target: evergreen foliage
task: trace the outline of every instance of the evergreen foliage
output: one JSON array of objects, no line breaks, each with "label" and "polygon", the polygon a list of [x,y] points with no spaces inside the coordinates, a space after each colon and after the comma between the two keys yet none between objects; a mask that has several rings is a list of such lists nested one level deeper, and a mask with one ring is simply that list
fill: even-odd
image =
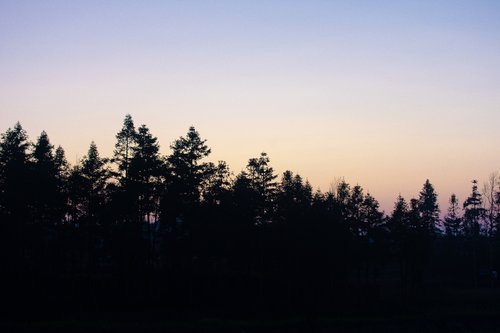
[{"label": "evergreen foliage", "polygon": [[[352,186],[343,179],[338,180],[328,192],[314,191],[308,181],[287,169],[279,180],[266,152],[249,159],[245,169],[235,176],[225,161],[208,162],[211,150],[194,127],[171,144],[171,153],[163,157],[157,139],[145,124],[135,128],[131,115],[127,115],[119,132],[112,160],[101,157],[96,144],[92,141],[86,155],[74,166],[69,165],[62,147],[55,148],[44,131],[32,144],[19,122],[0,136],[0,252],[5,274],[11,278],[22,277],[14,286],[30,285],[24,277],[32,274],[34,281],[52,281],[54,287],[50,290],[60,305],[85,300],[85,306],[126,306],[144,301],[160,307],[219,308],[225,311],[250,310],[318,312],[320,308],[333,309],[358,306],[361,299],[381,301],[380,290],[399,290],[403,298],[415,298],[430,284],[428,276],[444,276],[448,283],[481,286],[483,270],[493,271],[499,265],[500,251],[490,222],[485,223],[486,211],[475,180],[470,195],[465,201],[461,218],[456,195],[452,195],[443,224],[446,237],[441,234],[437,192],[427,179],[417,197],[407,201],[399,194],[390,215],[380,210],[379,202],[359,184]],[[498,193],[488,194],[496,200],[489,211],[488,220],[497,219]],[[445,261],[451,273],[444,273],[435,266]],[[30,293],[44,299],[36,290],[41,284],[34,283]],[[490,286],[496,283],[491,276],[488,281]]]}]

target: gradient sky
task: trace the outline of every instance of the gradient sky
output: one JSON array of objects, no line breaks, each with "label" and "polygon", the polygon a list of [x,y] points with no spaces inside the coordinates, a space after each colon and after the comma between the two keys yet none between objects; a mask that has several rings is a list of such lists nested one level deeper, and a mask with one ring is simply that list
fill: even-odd
[{"label": "gradient sky", "polygon": [[359,183],[379,200],[383,208],[389,213],[399,192],[408,199],[417,195],[427,177],[436,186],[443,212],[452,191],[463,201],[470,190],[470,181],[475,178],[482,183],[490,173],[500,168],[500,1],[179,1],[14,1],[0,0],[0,132],[4,131],[19,120],[33,141],[45,129],[53,144],[64,146],[71,164],[84,155],[91,140],[95,140],[102,155],[110,156],[125,113],[131,113],[137,125],[145,123],[159,139],[163,153],[168,153],[170,143],[194,125],[212,148],[212,160],[225,159],[236,174],[244,167],[248,159],[267,151],[277,172],[292,169],[326,192],[335,177],[344,177],[351,184]]}]

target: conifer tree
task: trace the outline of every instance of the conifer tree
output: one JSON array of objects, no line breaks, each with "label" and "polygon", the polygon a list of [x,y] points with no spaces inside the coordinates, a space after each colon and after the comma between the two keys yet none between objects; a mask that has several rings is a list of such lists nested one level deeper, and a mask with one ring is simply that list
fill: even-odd
[{"label": "conifer tree", "polygon": [[252,187],[257,195],[256,202],[257,200],[258,212],[256,218],[256,222],[259,224],[265,222],[269,222],[274,206],[275,197],[277,188],[277,184],[274,180],[278,177],[274,173],[273,168],[269,165],[270,160],[266,153],[262,152],[258,158],[253,158],[249,159],[246,169],[246,174]]},{"label": "conifer tree", "polygon": [[206,145],[206,140],[201,139],[199,134],[194,127],[190,127],[186,136],[178,139],[171,145],[172,153],[168,158],[169,166],[171,173],[171,178],[174,183],[175,188],[186,203],[197,203],[200,199],[200,187],[208,174],[207,169],[209,164],[201,162],[202,159],[208,156],[211,152],[210,148]]},{"label": "conifer tree", "polygon": [[468,198],[464,202],[463,204],[464,214],[463,218],[464,228],[465,235],[474,237],[479,235],[481,231],[481,223],[483,220],[486,211],[482,206],[482,195],[478,192],[477,180],[472,180],[472,191]]},{"label": "conifer tree", "polygon": [[70,173],[70,167],[68,162],[66,158],[64,149],[60,146],[58,146],[55,151],[54,160],[56,180],[57,192],[58,196],[56,206],[60,219],[65,220],[68,208],[69,182],[68,184]]},{"label": "conifer tree", "polygon": [[60,196],[58,182],[58,174],[54,153],[54,147],[50,142],[47,133],[43,131],[34,146],[33,152],[31,155],[31,177],[32,203],[34,208],[33,217],[35,221],[38,221],[45,225],[57,223],[61,222],[63,216],[57,216],[58,211],[60,214],[60,209],[58,209]]},{"label": "conifer tree", "polygon": [[130,114],[127,114],[124,119],[122,128],[116,135],[117,143],[116,141],[115,147],[113,161],[117,164],[119,173],[118,178],[122,186],[126,185],[128,178],[129,168],[132,152],[136,144],[136,132],[133,120]]},{"label": "conifer tree", "polygon": [[418,207],[420,214],[420,226],[423,232],[428,233],[430,236],[436,233],[437,229],[436,227],[439,221],[439,206],[437,202],[437,194],[435,191],[433,186],[428,179],[427,179],[423,186],[422,190],[421,190],[418,202]]},{"label": "conifer tree", "polygon": [[205,202],[214,205],[221,205],[225,199],[229,199],[229,196],[231,188],[231,173],[227,164],[225,161],[219,161],[216,165],[209,162],[208,170],[210,170],[210,173],[206,180],[207,181],[203,193],[203,198]]},{"label": "conifer tree", "polygon": [[388,227],[390,232],[396,237],[401,237],[405,233],[409,226],[409,208],[408,204],[404,198],[400,194],[397,198],[394,207],[393,211],[388,222]]},{"label": "conifer tree", "polygon": [[369,193],[367,193],[361,205],[360,210],[360,217],[361,235],[367,235],[372,237],[375,232],[383,226],[384,220],[384,213],[380,210],[380,206],[378,201]]},{"label": "conifer tree", "polygon": [[448,212],[445,218],[443,223],[445,228],[446,235],[451,236],[456,236],[460,235],[462,224],[462,219],[459,212],[459,202],[457,196],[454,194],[452,194],[449,200],[449,205]]},{"label": "conifer tree", "polygon": [[0,144],[0,208],[1,214],[6,218],[2,218],[3,222],[8,222],[7,218],[17,220],[22,220],[26,221],[28,210],[27,194],[29,190],[28,170],[28,149],[30,145],[27,134],[18,121],[13,128],[9,128],[6,132],[1,135]]},{"label": "conifer tree", "polygon": [[309,214],[313,198],[311,185],[307,181],[304,183],[300,175],[294,175],[292,171],[287,170],[283,174],[278,190],[277,206],[278,212],[278,217],[287,221],[298,220]]},{"label": "conifer tree", "polygon": [[106,184],[109,177],[109,171],[106,165],[108,160],[100,157],[96,144],[92,140],[87,155],[83,157],[79,165],[75,166],[71,172],[70,179],[70,199],[72,207],[71,213],[74,221],[77,221],[82,218],[93,224],[98,223],[98,218],[99,210],[105,202],[106,198],[105,193]]},{"label": "conifer tree", "polygon": [[130,160],[128,180],[133,184],[133,189],[129,189],[135,197],[135,201],[138,201],[139,216],[141,219],[145,217],[149,221],[150,215],[158,210],[158,203],[160,190],[162,170],[162,162],[159,153],[159,145],[156,137],[153,136],[145,125],[141,125],[138,130],[136,136],[136,144],[132,148],[132,156]]}]

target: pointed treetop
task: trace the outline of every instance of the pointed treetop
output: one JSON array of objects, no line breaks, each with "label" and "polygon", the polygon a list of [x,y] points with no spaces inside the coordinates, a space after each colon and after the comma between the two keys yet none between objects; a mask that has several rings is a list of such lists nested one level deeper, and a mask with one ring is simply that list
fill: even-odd
[{"label": "pointed treetop", "polygon": [[34,149],[33,156],[37,162],[41,162],[42,163],[44,162],[53,160],[53,145],[50,144],[50,141],[46,132],[42,131],[35,145],[34,144]]}]

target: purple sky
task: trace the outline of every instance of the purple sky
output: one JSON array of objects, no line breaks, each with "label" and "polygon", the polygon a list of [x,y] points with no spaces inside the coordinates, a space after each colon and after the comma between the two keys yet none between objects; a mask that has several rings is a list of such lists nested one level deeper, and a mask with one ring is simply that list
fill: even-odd
[{"label": "purple sky", "polygon": [[212,148],[212,160],[224,159],[237,174],[250,158],[266,150],[278,172],[290,169],[308,178],[313,185],[326,191],[335,177],[343,177],[352,184],[359,183],[379,200],[386,211],[390,211],[398,192],[407,197],[416,196],[427,177],[435,185],[444,211],[451,193],[456,192],[462,201],[470,191],[470,181],[476,177],[482,183],[490,173],[500,168],[500,1],[117,1],[5,1],[0,1],[0,123],[2,132],[19,120],[34,141],[42,130],[47,131],[53,143],[63,145],[72,164],[85,154],[91,140],[95,140],[102,154],[110,156],[114,145],[114,138],[126,113],[132,114],[137,125],[145,122],[159,139],[165,154],[171,142],[194,125]]}]

